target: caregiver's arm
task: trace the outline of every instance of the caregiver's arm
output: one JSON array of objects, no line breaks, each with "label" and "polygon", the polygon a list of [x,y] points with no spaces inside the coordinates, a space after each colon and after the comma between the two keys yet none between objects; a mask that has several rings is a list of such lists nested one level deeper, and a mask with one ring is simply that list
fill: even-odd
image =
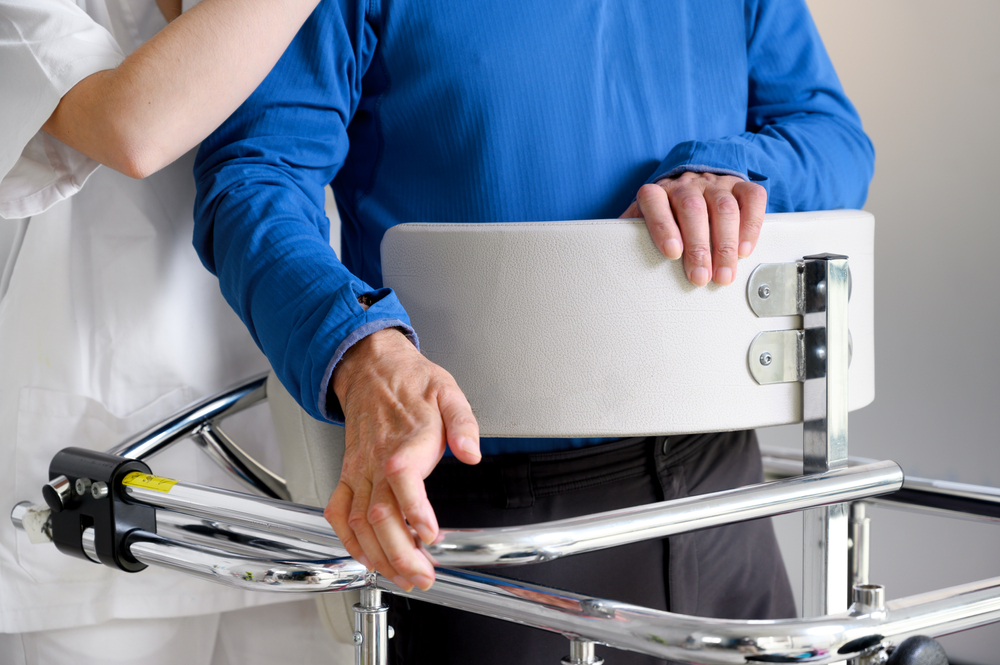
[{"label": "caregiver's arm", "polygon": [[96,160],[131,177],[142,178],[162,168],[199,143],[248,97],[266,76],[319,0],[203,0],[127,57],[117,68],[98,72],[80,81],[66,94],[43,128],[51,135]]}]

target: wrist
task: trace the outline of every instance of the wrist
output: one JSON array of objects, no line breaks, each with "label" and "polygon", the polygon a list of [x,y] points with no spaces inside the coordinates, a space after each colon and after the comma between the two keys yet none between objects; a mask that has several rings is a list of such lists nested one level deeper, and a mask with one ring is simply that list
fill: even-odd
[{"label": "wrist", "polygon": [[362,338],[345,351],[333,372],[328,387],[343,405],[347,393],[359,374],[383,357],[396,352],[417,351],[414,346],[402,331],[396,328],[384,328]]}]

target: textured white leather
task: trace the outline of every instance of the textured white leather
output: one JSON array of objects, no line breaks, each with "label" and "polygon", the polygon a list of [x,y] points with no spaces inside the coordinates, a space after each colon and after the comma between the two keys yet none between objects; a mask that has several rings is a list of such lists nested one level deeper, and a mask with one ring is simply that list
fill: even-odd
[{"label": "textured white leather", "polygon": [[[294,502],[324,508],[339,481],[344,453],[344,427],[315,420],[298,405],[273,373],[267,379],[268,403],[279,443],[285,478]],[[323,625],[336,640],[344,644],[353,644],[352,638],[354,630],[353,605],[360,602],[360,591],[317,595],[316,600],[320,618]]]},{"label": "textured white leather", "polygon": [[746,352],[759,331],[800,328],[801,317],[759,318],[748,308],[746,281],[757,264],[795,261],[806,255],[828,252],[847,255],[854,282],[848,321],[853,338],[853,359],[850,370],[850,409],[859,409],[874,400],[874,218],[861,210],[767,215],[758,245],[750,258],[740,261],[734,285],[695,288],[686,280],[681,261],[668,261],[655,249],[641,220],[613,220],[503,224],[404,224],[389,229],[381,245],[384,284],[394,289],[409,314],[425,355],[451,372],[471,402],[483,436],[627,436],[722,431],[802,422],[802,384],[758,385],[749,374]]}]

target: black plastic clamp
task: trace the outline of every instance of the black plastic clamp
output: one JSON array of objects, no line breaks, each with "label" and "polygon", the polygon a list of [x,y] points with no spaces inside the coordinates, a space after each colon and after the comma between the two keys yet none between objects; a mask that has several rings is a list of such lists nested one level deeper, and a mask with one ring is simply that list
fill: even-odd
[{"label": "black plastic clamp", "polygon": [[87,449],[71,447],[64,449],[55,455],[49,467],[50,482],[43,487],[43,495],[52,511],[51,520],[53,540],[57,548],[68,555],[91,560],[83,547],[83,534],[86,529],[93,527],[96,554],[101,563],[128,572],[138,572],[148,567],[132,557],[124,543],[129,533],[138,529],[156,533],[155,509],[150,506],[127,502],[122,486],[122,479],[131,472],[150,473],[149,467],[142,462]]}]

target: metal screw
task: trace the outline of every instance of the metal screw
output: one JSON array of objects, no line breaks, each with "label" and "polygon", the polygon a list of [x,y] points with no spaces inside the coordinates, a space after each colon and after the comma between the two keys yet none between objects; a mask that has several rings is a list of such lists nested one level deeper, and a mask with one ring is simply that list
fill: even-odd
[{"label": "metal screw", "polygon": [[764,366],[770,365],[772,361],[772,357],[770,353],[765,351],[760,355],[759,360],[760,364]]},{"label": "metal screw", "polygon": [[354,632],[352,636],[353,643],[356,645],[361,645],[363,641],[363,636],[361,632]]},{"label": "metal screw", "polygon": [[87,493],[91,486],[91,480],[88,478],[79,478],[75,481],[75,485],[74,485],[77,495],[82,496]]},{"label": "metal screw", "polygon": [[763,299],[767,299],[770,294],[770,289],[768,284],[762,284],[758,290],[758,295]]},{"label": "metal screw", "polygon": [[108,494],[108,488],[107,484],[101,481],[92,484],[90,489],[91,491],[91,496],[95,499],[99,500],[105,498]]},{"label": "metal screw", "polygon": [[387,638],[389,639],[393,639],[395,632],[393,626],[389,625],[388,627],[387,625]]}]

